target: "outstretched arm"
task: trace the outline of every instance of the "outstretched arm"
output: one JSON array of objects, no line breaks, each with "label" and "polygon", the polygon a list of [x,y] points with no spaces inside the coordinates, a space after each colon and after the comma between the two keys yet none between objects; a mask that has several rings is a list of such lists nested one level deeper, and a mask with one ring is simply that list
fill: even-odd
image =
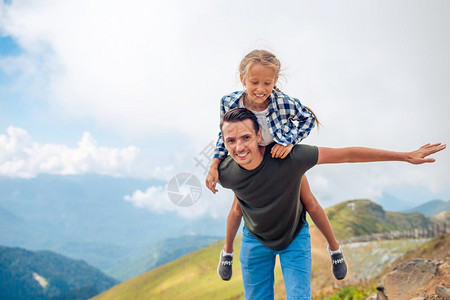
[{"label": "outstretched arm", "polygon": [[319,155],[317,164],[347,163],[364,162],[389,161],[402,161],[414,164],[419,164],[432,162],[436,161],[432,158],[427,157],[446,148],[446,144],[437,143],[435,144],[427,144],[414,151],[408,152],[397,152],[385,150],[361,147],[331,148],[319,147]]}]

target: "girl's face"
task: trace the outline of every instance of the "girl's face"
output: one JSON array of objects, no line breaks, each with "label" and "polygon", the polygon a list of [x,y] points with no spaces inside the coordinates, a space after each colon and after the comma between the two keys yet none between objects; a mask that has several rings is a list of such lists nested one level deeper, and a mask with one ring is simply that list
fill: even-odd
[{"label": "girl's face", "polygon": [[244,78],[243,74],[240,75],[241,83],[246,87],[247,93],[247,100],[255,105],[269,104],[265,103],[273,89],[279,77],[275,75],[275,70],[271,68],[258,63],[255,63],[248,69],[247,76]]}]

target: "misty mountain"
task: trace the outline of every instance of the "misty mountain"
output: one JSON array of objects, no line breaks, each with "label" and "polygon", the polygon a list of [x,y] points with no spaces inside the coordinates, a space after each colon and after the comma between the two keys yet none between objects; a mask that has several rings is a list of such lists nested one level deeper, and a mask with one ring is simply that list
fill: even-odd
[{"label": "misty mountain", "polygon": [[[136,207],[122,198],[138,189],[145,190],[151,186],[165,185],[165,181],[109,177],[100,175],[66,176],[41,175],[35,178],[27,179],[0,177],[0,244],[13,247],[21,247],[32,250],[50,250],[72,258],[81,259],[102,270],[108,269],[146,253],[153,244],[167,239],[195,233],[205,235],[224,236],[225,220],[205,217],[194,221],[181,218],[174,213],[157,214],[145,209]],[[160,201],[169,201],[167,198]]]},{"label": "misty mountain", "polygon": [[165,240],[154,245],[145,253],[140,256],[133,259],[111,269],[106,271],[109,275],[122,281],[127,280],[153,269],[192,252],[212,244],[223,239],[223,237],[203,236],[192,235],[188,236],[184,236]]},{"label": "misty mountain", "polygon": [[0,246],[0,299],[8,300],[21,299],[88,299],[113,286],[118,283],[116,280],[107,276],[97,269],[89,265],[83,261],[70,259],[61,255],[48,251],[30,251],[20,248],[13,248]]},{"label": "misty mountain", "polygon": [[446,211],[450,210],[450,202],[449,200],[445,201],[441,200],[432,200],[416,207],[402,211],[404,213],[406,213],[419,212],[431,217],[431,216],[435,216],[440,213]]}]

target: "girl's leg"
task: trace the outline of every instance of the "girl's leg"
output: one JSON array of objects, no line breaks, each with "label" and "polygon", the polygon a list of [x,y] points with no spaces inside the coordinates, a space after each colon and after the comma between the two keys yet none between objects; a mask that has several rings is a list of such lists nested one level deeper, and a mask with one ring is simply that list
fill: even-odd
[{"label": "girl's leg", "polygon": [[306,210],[309,214],[311,218],[326,239],[329,245],[329,249],[331,257],[332,265],[332,271],[334,276],[339,280],[345,278],[347,271],[347,265],[343,256],[342,251],[336,238],[333,232],[331,225],[327,216],[325,212],[316,199],[312,193],[310,189],[309,184],[305,176],[303,176],[301,184],[300,198]]},{"label": "girl's leg", "polygon": [[233,243],[238,230],[240,226],[242,215],[242,211],[240,205],[235,195],[233,203],[227,218],[225,244],[223,250],[221,251],[219,263],[217,271],[220,278],[224,280],[230,280],[232,276],[233,247]]},{"label": "girl's leg", "polygon": [[242,212],[241,207],[236,197],[237,196],[234,196],[234,200],[231,208],[227,218],[226,229],[226,235],[225,239],[224,252],[231,253],[233,252],[233,243],[241,223],[242,216]]},{"label": "girl's leg", "polygon": [[315,224],[327,240],[330,250],[334,251],[339,249],[339,244],[337,240],[334,235],[331,225],[327,216],[325,212],[312,193],[310,189],[307,179],[305,174],[302,179],[301,186],[300,197],[303,204],[306,210]]}]

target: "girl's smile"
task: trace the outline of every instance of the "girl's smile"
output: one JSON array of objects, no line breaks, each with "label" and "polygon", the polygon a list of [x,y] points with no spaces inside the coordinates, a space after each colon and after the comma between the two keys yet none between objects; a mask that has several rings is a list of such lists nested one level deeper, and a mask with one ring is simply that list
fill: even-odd
[{"label": "girl's smile", "polygon": [[261,111],[267,108],[269,104],[269,97],[276,83],[278,78],[275,74],[275,70],[271,67],[265,66],[259,63],[254,63],[248,70],[247,75],[245,79],[241,73],[241,81],[246,88],[246,93],[244,99],[244,106],[251,110],[257,111]]}]

